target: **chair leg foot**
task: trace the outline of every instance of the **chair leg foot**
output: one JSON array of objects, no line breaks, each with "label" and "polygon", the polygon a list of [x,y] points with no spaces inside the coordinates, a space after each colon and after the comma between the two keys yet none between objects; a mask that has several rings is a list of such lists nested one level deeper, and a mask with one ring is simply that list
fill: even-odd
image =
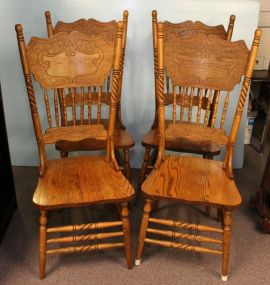
[{"label": "chair leg foot", "polygon": [[139,266],[141,264],[141,260],[139,259],[135,259],[134,264],[136,265],[134,266]]},{"label": "chair leg foot", "polygon": [[222,281],[227,281],[228,279],[228,275],[222,275],[221,277]]},{"label": "chair leg foot", "polygon": [[40,216],[39,221],[40,225],[39,230],[39,273],[40,279],[44,279],[45,277],[46,256],[46,234],[47,216],[47,212],[45,211],[40,211]]}]

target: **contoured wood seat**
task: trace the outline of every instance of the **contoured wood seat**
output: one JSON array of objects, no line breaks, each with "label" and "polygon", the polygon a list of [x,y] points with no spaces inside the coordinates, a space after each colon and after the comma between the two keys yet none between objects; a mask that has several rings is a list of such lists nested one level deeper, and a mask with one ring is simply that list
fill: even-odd
[{"label": "contoured wood seat", "polygon": [[[174,90],[172,88],[170,79],[165,72],[164,88],[165,92],[164,105],[168,108],[173,105],[172,116],[167,116],[165,123],[167,125],[178,120],[183,126],[183,132],[173,140],[166,137],[165,147],[169,150],[200,154],[205,157],[212,158],[220,153],[220,148],[226,144],[224,136],[224,141],[215,141],[214,138],[219,136],[214,129],[211,132],[212,140],[201,140],[201,136],[205,131],[205,126],[214,125],[215,123],[217,111],[216,106],[216,100],[210,101],[206,89],[203,93],[198,90],[194,92],[193,97],[185,96],[185,89],[181,86]],[[142,144],[145,148],[144,160],[141,168],[140,185],[142,184],[146,176],[153,167],[156,157],[156,153],[158,146],[158,130],[157,126],[158,122],[157,107],[157,74],[156,70],[157,66],[157,10],[152,11],[152,26],[154,54],[155,86],[155,118],[152,127],[144,136],[142,140]],[[215,35],[223,39],[230,41],[232,36],[234,26],[235,16],[231,14],[227,31],[225,29],[223,25],[213,26],[209,26],[199,21],[194,22],[190,21],[186,21],[181,23],[172,23],[165,20],[164,24],[165,35],[174,34],[182,38],[188,37],[197,34]],[[174,117],[177,107],[182,110],[179,117]],[[200,116],[207,113],[203,121]],[[218,94],[211,94],[212,97],[216,98]],[[197,112],[197,116],[195,116],[194,112]],[[187,70],[183,72],[189,72]]]},{"label": "contoured wood seat", "polygon": [[[122,80],[123,74],[126,42],[128,21],[128,12],[126,9],[123,13],[123,22],[124,28],[123,32],[120,75],[120,83],[117,110],[116,125],[114,138],[116,151],[121,150],[123,151],[124,164],[123,171],[126,177],[131,181],[131,172],[129,158],[129,149],[135,145],[135,142],[133,138],[126,129],[121,118],[121,100]],[[78,31],[85,34],[92,35],[97,35],[103,33],[109,38],[115,39],[116,35],[116,21],[105,22],[101,22],[95,19],[80,19],[71,23],[67,23],[60,21],[53,27],[50,12],[46,10],[45,14],[48,36],[50,37],[60,32],[65,32]],[[95,88],[88,90],[91,94],[91,100],[93,105],[97,106],[99,112],[100,122],[107,130],[108,124],[108,118],[106,118],[106,111],[102,112],[110,103],[111,90],[112,86],[112,73],[107,77],[106,81],[100,91]],[[95,144],[90,138],[76,142],[64,141],[58,141],[56,144],[56,149],[61,152],[61,156],[67,156],[68,152],[81,151],[101,150],[107,148],[104,143]],[[66,106],[72,108],[72,92],[67,95]],[[75,100],[78,101],[81,95],[75,92]],[[89,124],[89,122],[86,118],[82,124]],[[85,105],[87,105],[87,96],[85,100]],[[117,158],[121,156],[118,154]]]},{"label": "contoured wood seat", "polygon": [[[174,33],[165,29],[165,24],[159,22],[157,30],[157,85],[159,142],[157,159],[154,168],[142,185],[142,191],[146,198],[140,231],[135,263],[139,265],[141,261],[142,251],[145,243],[204,253],[218,254],[222,256],[222,280],[226,282],[228,275],[228,268],[232,210],[241,204],[241,197],[233,179],[233,149],[239,127],[247,93],[249,87],[262,30],[256,30],[251,50],[247,48],[244,41],[229,42],[215,35],[199,34],[194,34],[189,37],[180,37]],[[208,160],[201,157],[166,155],[165,151],[166,147],[165,140],[169,137],[176,137],[183,132],[184,124],[175,120],[167,127],[165,123],[165,93],[164,88],[165,74],[164,69],[171,82],[174,90],[182,86],[184,90],[181,96],[190,96],[190,101],[196,89],[201,94],[207,91],[210,101],[214,100],[213,94],[218,94],[218,107],[227,107],[229,97],[233,96],[232,92],[235,86],[240,83],[244,74],[244,79],[238,97],[238,102],[235,107],[235,112],[230,131],[225,138],[222,133],[214,139],[220,139],[226,146],[226,152],[223,161]],[[153,202],[161,200],[168,200],[180,203],[207,206],[214,206],[222,211],[221,227],[196,224],[186,221],[150,217]],[[221,118],[221,126],[217,124],[203,127],[210,131],[215,129],[219,134],[224,123]],[[209,237],[212,233],[221,234],[223,238]],[[195,234],[186,233],[184,229],[197,232]],[[176,104],[176,94],[174,93],[174,108]],[[192,245],[184,240],[193,240]],[[177,112],[181,119],[181,109]],[[224,114],[224,122],[229,117]],[[209,135],[209,141],[213,140],[213,136]],[[165,230],[164,226],[169,226],[170,230]],[[206,242],[209,246],[202,246]],[[175,231],[180,228],[184,231]],[[199,232],[209,232],[205,234]],[[181,242],[177,242],[180,237]]]},{"label": "contoured wood seat", "polygon": [[[86,35],[77,31],[67,32],[61,32],[47,39],[32,37],[28,45],[25,44],[22,26],[16,25],[18,43],[22,65],[39,152],[40,164],[40,174],[36,190],[33,196],[33,202],[40,212],[39,245],[39,256],[40,278],[45,278],[45,268],[47,254],[80,252],[118,247],[125,247],[128,268],[132,267],[130,231],[128,203],[134,195],[134,190],[120,170],[114,154],[114,132],[120,84],[123,28],[123,22],[118,22],[116,37],[107,37],[105,33]],[[95,204],[105,204],[108,203],[118,203],[120,207],[121,218],[115,221],[51,227],[47,226],[47,215],[49,210],[65,208],[83,207]],[[46,145],[55,144],[60,141],[75,142],[88,139],[104,144],[106,153],[99,155],[70,157],[55,159],[48,159],[46,152]],[[97,113],[92,112],[91,90],[101,90],[104,82],[110,73],[112,74],[112,83],[110,99],[108,126],[106,130]],[[93,230],[120,226],[120,230],[107,233],[90,232]],[[96,240],[107,239],[112,237],[122,237],[122,241],[97,243]],[[41,89],[33,88],[32,77],[39,83]],[[56,244],[68,244],[72,244],[68,246],[50,247]],[[44,101],[39,99],[39,93],[43,93]],[[51,237],[56,233],[61,233],[61,237]],[[71,108],[67,106],[67,100],[71,100]],[[44,114],[47,118],[47,123],[43,121]],[[99,91],[99,99],[103,94]],[[79,94],[78,100],[74,97]],[[83,124],[86,119],[88,124]]]}]

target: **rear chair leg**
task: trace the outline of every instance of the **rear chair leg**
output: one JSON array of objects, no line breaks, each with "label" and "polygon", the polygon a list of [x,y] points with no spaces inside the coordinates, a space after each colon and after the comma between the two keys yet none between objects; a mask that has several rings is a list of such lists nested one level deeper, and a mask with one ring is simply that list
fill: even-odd
[{"label": "rear chair leg", "polygon": [[144,242],[148,225],[149,221],[149,217],[151,210],[151,206],[152,200],[148,199],[146,199],[144,206],[144,212],[143,214],[140,228],[139,239],[137,247],[136,257],[135,261],[135,265],[140,265],[141,261],[141,257],[144,244]]},{"label": "rear chair leg", "polygon": [[126,148],[124,150],[124,162],[125,172],[125,176],[129,181],[130,183],[131,181],[131,173],[130,164],[129,160],[130,162],[129,155],[129,150],[130,149]]},{"label": "rear chair leg", "polygon": [[223,248],[222,267],[222,281],[227,281],[228,277],[228,273],[229,255],[230,246],[231,230],[231,225],[232,215],[231,211],[226,210],[224,211],[223,228],[224,231],[223,236]]},{"label": "rear chair leg", "polygon": [[45,278],[45,274],[46,256],[46,235],[47,215],[47,211],[40,211],[40,216],[39,221],[40,225],[39,230],[39,269],[40,279],[44,279]]},{"label": "rear chair leg", "polygon": [[63,158],[68,157],[68,152],[64,151],[60,151],[60,155],[62,159]]},{"label": "rear chair leg", "polygon": [[141,189],[141,187],[145,179],[147,169],[150,155],[150,148],[147,148],[146,146],[145,151],[143,163],[141,169],[139,184],[136,195],[136,199],[135,204],[137,205],[139,201]]},{"label": "rear chair leg", "polygon": [[132,255],[131,240],[130,227],[129,212],[128,207],[128,203],[122,203],[121,206],[121,214],[123,225],[124,240],[125,246],[125,252],[127,261],[127,265],[128,269],[132,269]]}]

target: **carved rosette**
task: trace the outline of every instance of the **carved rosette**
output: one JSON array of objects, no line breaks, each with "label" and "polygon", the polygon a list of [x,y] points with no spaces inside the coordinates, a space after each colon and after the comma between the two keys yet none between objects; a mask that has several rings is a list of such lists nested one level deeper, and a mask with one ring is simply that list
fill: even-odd
[{"label": "carved rosette", "polygon": [[30,69],[36,81],[40,83],[41,87],[45,89],[54,88],[72,87],[91,86],[99,86],[103,85],[104,80],[108,75],[113,63],[114,49],[115,41],[107,38],[105,34],[95,35],[86,35],[75,31],[69,33],[65,31],[47,39],[33,37],[27,47],[27,53]]}]

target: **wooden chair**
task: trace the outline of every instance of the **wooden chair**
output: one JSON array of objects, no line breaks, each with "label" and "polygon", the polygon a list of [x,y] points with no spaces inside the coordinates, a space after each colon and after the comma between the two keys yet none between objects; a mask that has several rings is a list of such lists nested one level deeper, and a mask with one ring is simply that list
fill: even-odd
[{"label": "wooden chair", "polygon": [[[233,178],[233,149],[243,110],[261,35],[261,30],[256,31],[251,51],[250,52],[243,41],[229,42],[214,35],[198,34],[183,38],[174,33],[168,33],[163,23],[159,23],[157,31],[157,70],[158,128],[159,137],[158,156],[153,170],[142,185],[142,191],[146,198],[141,224],[135,264],[140,265],[144,243],[152,244],[191,251],[217,254],[222,256],[222,280],[227,281],[232,210],[241,204],[241,196],[238,191]],[[213,206],[222,210],[223,216],[221,223],[222,228],[166,219],[159,219],[150,217],[152,201],[167,200],[182,203],[206,206]],[[210,102],[215,99],[215,108],[224,105],[219,126],[207,124],[210,111],[209,104],[204,113],[198,107],[196,116],[200,117],[203,122],[200,129],[197,124],[183,123],[183,109],[180,110],[180,121],[176,120],[176,111],[174,113],[173,122],[166,127],[164,107],[166,103],[164,88],[164,68],[172,83],[173,89],[173,109],[176,110],[176,91],[181,85],[180,102],[189,102],[196,99],[201,105],[203,101],[203,94],[207,94]],[[191,141],[210,142],[226,145],[226,153],[223,162],[196,157],[165,154],[165,140],[176,140],[183,137],[183,133]],[[240,81],[243,74],[245,75],[230,133],[227,135],[223,125],[226,118],[226,111],[230,93]],[[155,228],[158,225],[205,232],[221,234],[224,238],[215,238],[198,234],[183,233],[176,231]],[[174,242],[178,238],[192,240],[201,243],[207,242],[215,245],[215,249],[199,245]],[[156,235],[174,238],[171,240],[153,238]],[[216,246],[222,247],[217,250]]]},{"label": "wooden chair", "polygon": [[[26,47],[21,24],[16,26],[18,43],[22,65],[39,152],[40,164],[40,175],[37,187],[33,196],[33,202],[40,212],[39,245],[39,256],[40,278],[45,278],[45,263],[47,254],[80,252],[119,247],[125,247],[128,268],[132,268],[130,229],[128,203],[134,195],[134,191],[131,185],[119,169],[114,153],[114,132],[120,83],[123,23],[119,22],[117,26],[117,34],[116,38],[109,38],[106,34],[86,35],[76,31],[70,32],[62,32],[48,39],[33,37]],[[80,207],[108,203],[120,204],[121,212],[121,219],[117,221],[71,225],[55,227],[47,227],[47,212],[56,209]],[[50,160],[46,157],[46,144],[54,144],[60,141],[78,141],[89,138],[106,146],[106,155],[68,157]],[[110,71],[112,74],[112,90],[110,98],[110,115],[107,131],[98,119],[92,121],[94,115],[90,92],[95,86],[99,91]],[[31,76],[40,84],[44,94],[44,101],[48,122],[48,128],[43,131],[38,109],[38,99],[35,95]],[[104,239],[118,236],[123,237],[123,242],[91,243],[84,243],[87,241]],[[121,230],[105,233],[88,233],[93,229],[100,229],[120,226]],[[73,232],[74,236],[53,237],[47,238],[50,234]],[[74,243],[71,247],[48,248],[56,243]],[[67,106],[67,100],[71,100],[71,111]],[[61,100],[63,108],[60,108],[59,96]],[[83,124],[86,117],[89,124]],[[74,95],[79,93],[79,98]],[[72,120],[72,125],[67,123]],[[87,100],[87,108],[84,107]]]},{"label": "wooden chair", "polygon": [[[155,83],[155,117],[151,128],[142,139],[142,144],[145,148],[144,158],[141,169],[139,185],[139,190],[146,177],[153,168],[156,159],[158,144],[158,130],[157,126],[158,122],[157,109],[158,111],[157,96],[157,11],[153,10],[152,13],[152,26],[154,57]],[[190,21],[175,24],[167,21],[164,22],[164,29],[168,33],[174,33],[181,37],[187,37],[196,34],[213,34],[219,37],[230,41],[232,36],[234,26],[235,16],[231,14],[227,31],[227,33],[223,25],[213,26],[208,26],[198,21],[194,22]],[[207,142],[194,141],[187,137],[188,133],[182,133],[182,137],[175,140],[166,141],[165,145],[166,149],[175,151],[199,154],[211,159],[220,153],[220,145]],[[183,92],[183,89],[176,91],[176,104],[173,106],[179,106],[183,108],[189,107],[190,103],[195,108],[205,111],[208,106],[208,99],[204,96],[201,103],[195,100],[187,102],[188,101],[181,101],[179,93]],[[173,105],[173,91],[170,85],[169,77],[165,76],[165,106],[169,106]],[[210,111],[209,116],[206,120],[205,124],[211,125],[215,121],[216,111],[214,103],[209,105]],[[190,111],[189,116],[183,116],[183,121],[190,122],[193,114]],[[166,125],[170,124],[173,119],[171,118],[166,120]],[[210,210],[208,207],[207,211],[207,215],[210,215]],[[173,114],[175,114],[176,109],[173,109]]]},{"label": "wooden chair", "polygon": [[[123,32],[120,73],[119,94],[118,98],[115,135],[114,137],[115,141],[115,145],[118,161],[120,160],[119,150],[123,151],[124,165],[123,171],[128,180],[131,181],[131,174],[129,154],[129,149],[133,147],[135,144],[133,137],[128,133],[121,119],[121,98],[122,82],[124,63],[126,42],[128,19],[128,12],[126,9],[123,13]],[[107,37],[115,38],[116,34],[116,21],[105,22],[101,22],[94,19],[80,19],[71,23],[59,22],[53,27],[51,19],[51,15],[49,11],[45,12],[48,37],[50,37],[60,32],[78,31],[82,33],[91,35],[94,34],[106,33]],[[60,141],[56,143],[56,149],[60,151],[62,157],[68,156],[68,152],[81,151],[87,151],[105,149],[107,145],[103,144],[94,144],[92,140],[88,139],[76,142]],[[92,104],[98,105],[100,122],[104,125],[107,130],[108,127],[108,119],[105,118],[101,109],[102,105],[107,106],[110,104],[110,100],[112,84],[112,74],[110,74],[107,79],[101,91],[101,95],[96,88],[92,93]],[[71,100],[67,100],[67,106],[71,108]],[[89,124],[86,119],[83,124]],[[74,97],[79,98],[78,92]]]}]

